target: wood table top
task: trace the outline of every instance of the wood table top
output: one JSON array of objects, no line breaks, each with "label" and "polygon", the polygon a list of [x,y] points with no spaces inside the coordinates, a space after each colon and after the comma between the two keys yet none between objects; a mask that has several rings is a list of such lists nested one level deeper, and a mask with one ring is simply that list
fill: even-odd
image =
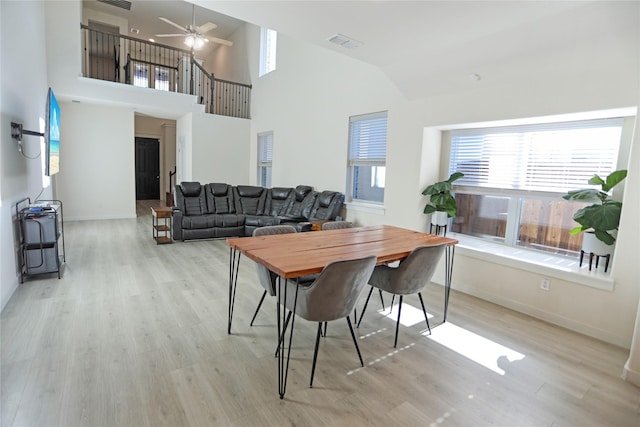
[{"label": "wood table top", "polygon": [[227,245],[284,278],[291,278],[318,273],[331,261],[353,259],[372,255],[376,255],[378,265],[403,259],[416,247],[424,245],[444,244],[451,246],[459,243],[455,239],[414,231],[393,226],[383,225],[334,230],[227,239]]}]

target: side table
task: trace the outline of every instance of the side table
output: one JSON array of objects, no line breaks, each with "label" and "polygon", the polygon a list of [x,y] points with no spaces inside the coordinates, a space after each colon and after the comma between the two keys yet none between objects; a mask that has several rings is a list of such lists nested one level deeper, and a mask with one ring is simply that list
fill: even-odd
[{"label": "side table", "polygon": [[172,208],[157,208],[151,207],[152,215],[152,219],[153,237],[157,244],[163,244],[172,243],[171,231],[172,227]]}]

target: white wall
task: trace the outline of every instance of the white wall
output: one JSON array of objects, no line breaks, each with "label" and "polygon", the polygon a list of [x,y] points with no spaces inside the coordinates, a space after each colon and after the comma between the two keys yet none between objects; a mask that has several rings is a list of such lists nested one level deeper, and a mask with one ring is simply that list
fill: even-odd
[{"label": "white wall", "polygon": [[192,179],[203,183],[222,182],[234,185],[243,184],[249,184],[249,148],[247,144],[249,138],[251,125],[249,120],[208,114],[192,114]]},{"label": "white wall", "polygon": [[[278,44],[277,71],[261,78],[257,77],[259,31],[256,26],[247,25],[248,51],[254,88],[252,96],[251,165],[256,163],[256,136],[258,132],[274,130],[273,184],[287,186],[305,183],[320,189],[345,190],[348,116],[383,110],[389,110],[388,156],[384,214],[347,209],[347,219],[363,225],[386,223],[418,230],[426,230],[426,217],[421,213],[424,203],[421,191],[426,185],[446,175],[440,168],[440,128],[467,123],[534,117],[635,106],[639,104],[638,92],[640,85],[640,38],[637,31],[617,34],[615,49],[604,43],[588,43],[573,47],[572,52],[556,52],[542,59],[536,81],[521,81],[515,76],[483,80],[475,88],[409,102],[378,69],[324,49],[279,35]],[[579,281],[553,280],[551,292],[539,292],[539,274],[456,253],[453,287],[549,321],[625,347],[630,346],[640,293],[639,284],[633,273],[637,262],[637,250],[617,251],[614,266],[615,290],[603,291],[583,286]],[[619,244],[623,247],[630,246],[638,234],[638,223],[627,219],[620,225]],[[631,174],[626,183],[626,193],[640,191],[639,174]],[[630,203],[622,212],[625,217],[639,218],[638,208]],[[254,181],[255,171],[252,165],[250,172]],[[640,167],[635,162],[630,169]]]},{"label": "white wall", "polygon": [[234,45],[229,47],[221,45],[210,55],[205,60],[204,67],[211,72],[213,72],[216,78],[224,79],[241,83],[250,84],[251,79],[246,58],[247,41],[246,40],[246,32],[243,25],[228,38]]},{"label": "white wall", "polygon": [[16,243],[17,231],[15,220],[15,203],[25,197],[51,199],[52,195],[49,177],[44,177],[42,137],[25,136],[22,142],[24,154],[36,159],[29,159],[20,154],[17,142],[10,137],[11,121],[22,123],[25,129],[43,132],[48,85],[46,56],[44,6],[42,2],[13,2],[1,1],[0,6],[0,107],[1,111],[0,128],[0,303],[3,308],[19,284],[19,272],[17,262],[18,247]]},{"label": "white wall", "polygon": [[134,123],[134,112],[127,109],[61,102],[61,161],[60,172],[56,178],[56,195],[64,202],[65,220],[136,218],[135,200]]}]

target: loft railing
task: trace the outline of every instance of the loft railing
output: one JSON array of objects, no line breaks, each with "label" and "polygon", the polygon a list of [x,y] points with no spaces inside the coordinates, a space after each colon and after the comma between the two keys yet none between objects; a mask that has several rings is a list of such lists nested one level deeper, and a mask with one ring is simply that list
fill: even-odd
[{"label": "loft railing", "polygon": [[103,32],[81,24],[83,51],[83,76],[103,80],[173,92],[195,95],[199,103],[205,106],[205,111],[214,114],[250,119],[250,105],[251,85],[244,84],[216,78],[204,69],[194,57],[191,51],[149,42],[124,35]]}]

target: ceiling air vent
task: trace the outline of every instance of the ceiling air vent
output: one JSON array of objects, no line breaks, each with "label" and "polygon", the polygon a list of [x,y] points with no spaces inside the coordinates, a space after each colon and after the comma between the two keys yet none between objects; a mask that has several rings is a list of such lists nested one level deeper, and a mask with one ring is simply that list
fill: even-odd
[{"label": "ceiling air vent", "polygon": [[97,1],[110,5],[127,10],[131,10],[131,2],[126,0],[97,0]]},{"label": "ceiling air vent", "polygon": [[327,40],[332,43],[342,46],[342,47],[350,49],[359,47],[364,44],[361,42],[341,34],[336,34],[327,39]]}]

